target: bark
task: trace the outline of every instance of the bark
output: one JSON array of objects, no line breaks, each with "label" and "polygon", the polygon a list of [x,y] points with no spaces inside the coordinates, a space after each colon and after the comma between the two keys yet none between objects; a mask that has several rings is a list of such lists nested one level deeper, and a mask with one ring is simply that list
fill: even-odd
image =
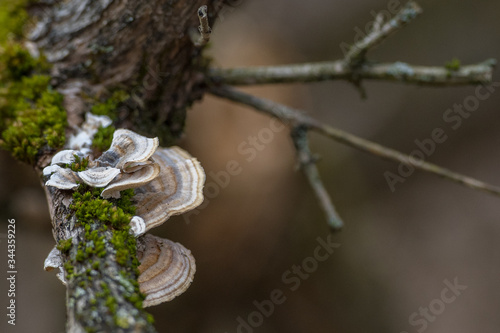
[{"label": "bark", "polygon": [[[202,72],[206,64],[201,54],[202,49],[194,45],[189,36],[189,31],[198,27],[197,8],[207,3],[210,25],[224,4],[221,0],[202,1],[132,0],[73,0],[65,1],[43,0],[28,8],[33,19],[28,34],[29,44],[33,50],[40,49],[52,65],[52,85],[63,94],[70,127],[67,134],[83,121],[84,114],[96,99],[107,96],[115,89],[125,90],[131,96],[120,108],[116,126],[132,129],[149,137],[158,136],[163,145],[168,145],[182,134],[187,106],[202,96],[204,76]],[[56,241],[73,239],[71,250],[63,253],[63,260],[74,263],[73,271],[77,273],[87,272],[87,279],[77,274],[67,280],[67,331],[72,332],[155,332],[154,327],[147,320],[147,313],[133,304],[126,296],[135,288],[119,275],[124,270],[116,261],[116,251],[111,244],[112,230],[103,230],[98,225],[92,226],[104,240],[106,255],[91,261],[74,261],[79,246],[93,246],[85,236],[85,229],[77,223],[74,212],[70,207],[73,201],[71,192],[45,187],[53,225],[53,233]],[[51,155],[43,155],[38,158],[36,169],[40,170],[50,162]],[[127,269],[128,277],[137,278],[137,271]]]},{"label": "bark", "polygon": [[[152,1],[74,0],[57,3],[52,0],[46,0],[29,10],[37,21],[30,29],[29,37],[54,65],[52,73],[53,83],[66,97],[66,106],[70,125],[76,125],[82,121],[82,112],[86,110],[88,102],[87,96],[102,96],[114,89],[122,88],[133,96],[121,109],[118,126],[125,127],[150,136],[159,136],[163,145],[170,144],[182,134],[186,108],[203,95],[202,82],[204,78],[200,70],[206,65],[201,55],[201,48],[195,46],[189,38],[189,30],[198,28],[197,8],[207,1],[176,1],[156,0]],[[212,25],[218,11],[224,5],[222,0],[208,0],[209,19]]]},{"label": "bark", "polygon": [[51,187],[45,187],[52,219],[53,231],[56,242],[71,239],[73,244],[69,251],[62,254],[63,262],[72,262],[73,277],[67,279],[67,332],[156,332],[152,324],[148,320],[148,314],[142,309],[137,307],[130,301],[130,297],[135,291],[128,278],[137,279],[136,271],[122,267],[117,263],[115,247],[111,243],[112,233],[110,229],[103,231],[99,222],[92,225],[91,231],[96,230],[97,236],[103,238],[105,249],[104,256],[92,256],[92,260],[73,261],[79,249],[95,248],[95,244],[87,239],[85,229],[78,224],[73,210],[71,210],[72,196],[70,191],[64,191]]}]

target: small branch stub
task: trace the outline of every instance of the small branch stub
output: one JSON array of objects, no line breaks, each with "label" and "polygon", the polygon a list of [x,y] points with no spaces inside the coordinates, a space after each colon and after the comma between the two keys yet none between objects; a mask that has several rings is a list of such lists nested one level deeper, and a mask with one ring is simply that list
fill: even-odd
[{"label": "small branch stub", "polygon": [[367,51],[379,44],[391,34],[399,30],[405,26],[418,15],[422,13],[422,9],[417,3],[410,1],[390,20],[383,24],[382,23],[382,15],[377,15],[372,31],[364,38],[358,42],[354,44],[346,55],[345,60],[352,65],[355,65],[363,61]]},{"label": "small branch stub", "polygon": [[211,33],[212,31],[209,24],[208,17],[208,10],[206,5],[199,7],[197,14],[198,12],[198,16],[200,24],[198,28],[200,35],[197,42],[195,42],[195,45],[199,47],[206,45],[210,40]]},{"label": "small branch stub", "polygon": [[306,176],[317,197],[320,204],[325,214],[328,224],[333,231],[337,231],[341,229],[344,224],[337,212],[326,189],[325,188],[319,174],[316,164],[316,159],[311,153],[307,136],[307,127],[303,126],[297,126],[292,129],[291,135],[297,152],[297,156],[300,167]]}]

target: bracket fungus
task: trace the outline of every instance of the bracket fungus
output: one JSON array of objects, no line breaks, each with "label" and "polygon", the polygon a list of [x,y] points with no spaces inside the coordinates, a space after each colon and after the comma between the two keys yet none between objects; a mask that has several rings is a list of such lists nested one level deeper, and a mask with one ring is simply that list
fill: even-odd
[{"label": "bracket fungus", "polygon": [[158,147],[159,143],[158,138],[147,138],[129,130],[123,129],[117,129],[114,133],[111,147],[99,157],[98,162],[101,164],[121,169],[125,171],[130,168],[139,167],[144,163],[152,156]]},{"label": "bracket fungus", "polygon": [[180,244],[148,234],[138,240],[137,256],[141,264],[138,268],[140,273],[139,279],[138,279],[140,291],[146,295],[143,305],[145,307],[156,305],[171,300],[185,291],[192,282],[196,267],[194,259],[190,251]]},{"label": "bracket fungus", "polygon": [[54,269],[58,269],[61,271],[60,272],[56,274],[56,275],[61,282],[66,286],[67,282],[64,276],[63,265],[63,259],[62,259],[60,250],[58,250],[56,246],[51,250],[51,251],[47,257],[44,262],[44,270],[49,271],[50,271]]},{"label": "bracket fungus", "polygon": [[52,157],[51,164],[52,165],[59,165],[70,164],[74,162],[75,162],[75,155],[79,156],[80,158],[84,158],[84,154],[80,151],[76,150],[62,150]]},{"label": "bracket fungus", "polygon": [[60,167],[56,165],[52,165],[44,168],[43,173],[45,175],[50,174],[50,179],[44,184],[47,186],[52,186],[61,189],[65,190],[69,190],[74,189],[78,187],[78,183],[77,182],[79,178],[71,169],[65,168]]},{"label": "bracket fungus", "polygon": [[[63,166],[75,162],[75,154],[79,157],[89,156],[90,146],[87,141],[77,142],[76,138],[80,135],[91,139],[95,133],[95,129],[108,121],[87,113],[86,123],[70,145],[72,149],[60,152],[53,157],[52,164],[44,169],[44,176],[49,178],[45,184],[64,190],[76,189],[81,182],[93,187],[103,188],[101,198],[120,198],[120,191],[134,188],[135,195],[132,200],[136,208],[136,215],[129,221],[130,233],[137,238],[137,255],[140,263],[138,280],[140,291],[146,295],[143,305],[149,306],[170,300],[184,292],[192,282],[195,271],[195,262],[190,252],[180,244],[145,233],[152,228],[161,225],[173,215],[181,214],[195,208],[203,202],[203,195],[202,191],[205,180],[205,173],[199,162],[179,147],[164,148],[158,147],[158,139],[145,137],[126,129],[119,129],[114,132],[111,147],[98,158],[89,162],[86,170],[76,172]],[[44,263],[46,269],[61,267],[62,261],[60,251],[53,249]]]},{"label": "bracket fungus", "polygon": [[[113,183],[106,187],[101,194],[103,198],[110,198],[108,197],[119,198],[120,196],[120,191],[127,189],[140,187],[152,181],[160,174],[160,168],[157,164],[153,163],[151,164],[143,164],[142,168],[138,169],[134,172],[125,171],[118,176]],[[136,169],[138,166],[136,164]]]},{"label": "bracket fungus", "polygon": [[88,170],[78,172],[78,176],[83,182],[92,187],[103,187],[107,186],[110,182],[120,174],[120,170],[115,168],[109,167],[95,167],[97,168],[86,169]]},{"label": "bracket fungus", "polygon": [[146,226],[144,221],[141,217],[137,216],[135,216],[131,218],[130,224],[132,233],[137,237],[145,233],[146,230],[145,229]]},{"label": "bracket fungus", "polygon": [[179,147],[159,148],[153,156],[154,160],[160,167],[160,175],[148,184],[135,190],[136,194],[134,198],[137,202],[137,209],[136,213],[143,218],[146,224],[146,231],[162,224],[172,215],[178,215],[191,210],[195,208],[201,204],[203,200],[203,194],[202,192],[205,179],[205,174],[203,169],[197,160]]}]

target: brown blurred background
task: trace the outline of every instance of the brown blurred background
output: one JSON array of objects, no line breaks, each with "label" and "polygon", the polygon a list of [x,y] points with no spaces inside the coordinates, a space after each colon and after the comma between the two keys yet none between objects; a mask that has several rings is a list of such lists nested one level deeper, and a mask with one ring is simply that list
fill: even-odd
[{"label": "brown blurred background", "polygon": [[[332,238],[341,246],[292,292],[282,278],[282,274],[312,255],[320,237],[325,240],[329,232],[314,195],[301,173],[294,171],[295,159],[288,129],[279,132],[250,163],[238,151],[238,146],[270,125],[270,118],[209,96],[189,111],[185,138],[178,143],[199,159],[208,174],[223,171],[228,161],[236,160],[242,168],[241,173],[230,178],[230,183],[187,220],[182,217],[175,217],[152,233],[181,243],[192,251],[197,261],[195,281],[187,292],[170,303],[151,308],[159,332],[237,332],[237,317],[247,318],[256,308],[253,302],[267,300],[274,289],[283,290],[286,300],[253,332],[336,332],[413,333],[424,326],[411,326],[408,317],[439,298],[447,280],[458,278],[459,283],[468,287],[426,328],[425,332],[498,333],[500,298],[500,244],[499,199],[417,171],[392,193],[383,176],[385,171],[397,172],[397,165],[345,147],[315,134],[311,135],[312,149],[322,156],[319,167],[328,190],[346,223],[346,229]],[[416,148],[413,140],[429,138],[433,128],[442,127],[449,137],[428,160],[438,164],[500,186],[498,145],[500,141],[499,120],[500,91],[493,93],[455,132],[442,118],[445,111],[474,93],[475,87],[447,88],[427,88],[380,82],[364,82],[369,98],[363,101],[354,87],[346,82],[266,86],[246,90],[309,112],[319,119],[360,136],[408,153]],[[373,19],[369,11],[386,10],[388,1],[341,1],[253,0],[227,10],[215,28],[209,53],[217,66],[267,65],[336,59],[342,56],[340,42],[352,43],[357,25],[363,31],[365,24]],[[34,173],[0,152],[0,232],[5,233],[7,218],[15,218],[17,227],[18,311],[16,327],[7,326],[4,313],[0,325],[0,332],[63,332],[65,323],[64,288],[52,273],[43,272],[43,260],[54,245],[44,194]],[[465,64],[479,62],[491,57],[500,59],[499,1],[424,1],[420,2],[424,9],[423,15],[369,54],[370,59],[440,66],[456,56]],[[1,278],[1,307],[6,306],[5,281]],[[1,238],[3,261],[6,262],[5,240]],[[500,73],[496,69],[494,79],[500,81]],[[206,183],[215,183],[210,174]]]}]

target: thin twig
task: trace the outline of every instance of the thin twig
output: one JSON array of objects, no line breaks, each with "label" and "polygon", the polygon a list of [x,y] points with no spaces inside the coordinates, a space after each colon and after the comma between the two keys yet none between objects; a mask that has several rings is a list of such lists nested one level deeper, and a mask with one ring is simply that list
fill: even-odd
[{"label": "thin twig", "polygon": [[456,70],[451,70],[443,66],[416,66],[401,62],[389,63],[372,63],[366,62],[354,70],[342,60],[330,62],[307,63],[291,65],[263,67],[234,68],[228,69],[210,68],[208,72],[210,79],[217,84],[240,85],[272,84],[279,83],[314,82],[333,80],[352,80],[355,75],[359,79],[382,80],[429,86],[452,86],[491,83],[493,71],[496,64],[496,59],[489,59],[477,64],[462,66]]},{"label": "thin twig", "polygon": [[344,223],[338,214],[327,191],[324,186],[321,179],[317,168],[315,159],[310,150],[307,135],[307,128],[303,126],[298,126],[293,128],[291,134],[297,153],[298,160],[302,169],[315,193],[322,208],[325,214],[328,224],[333,231],[337,231],[341,229]]},{"label": "thin twig", "polygon": [[438,166],[434,164],[422,161],[417,163],[412,163],[410,156],[405,154],[351,134],[323,123],[309,116],[300,110],[294,109],[272,101],[261,98],[226,87],[212,87],[210,91],[214,95],[225,98],[232,101],[252,107],[264,113],[277,118],[293,126],[303,125],[312,130],[314,130],[339,142],[360,150],[380,157],[386,159],[401,163],[410,167],[431,173],[452,181],[477,190],[500,196],[500,188]]},{"label": "thin twig", "polygon": [[377,16],[371,32],[358,42],[352,46],[345,56],[346,61],[351,64],[363,60],[364,56],[368,50],[379,44],[391,34],[401,29],[420,14],[422,13],[422,9],[417,3],[410,1],[391,19],[386,22],[387,23],[382,24],[382,15]]},{"label": "thin twig", "polygon": [[199,25],[198,29],[200,33],[200,36],[198,40],[195,44],[197,45],[195,46],[203,46],[207,44],[210,40],[211,33],[212,31],[209,25],[208,16],[208,10],[206,5],[202,5],[198,10],[198,16],[200,23],[200,27]]},{"label": "thin twig", "polygon": [[362,80],[368,79],[373,80],[395,81],[426,86],[449,86],[491,83],[496,60],[490,59],[483,62],[451,69],[444,66],[419,66],[402,62],[386,63],[379,63],[365,60],[364,56],[368,50],[373,48],[393,33],[402,28],[422,12],[420,6],[411,0],[391,19],[384,23],[381,15],[376,16],[372,31],[346,51],[344,59],[334,61],[262,67],[234,68],[227,69],[213,68],[208,69],[208,79],[217,84],[236,85],[270,84],[279,83],[316,82],[330,80],[346,80],[354,83],[359,87]]}]

